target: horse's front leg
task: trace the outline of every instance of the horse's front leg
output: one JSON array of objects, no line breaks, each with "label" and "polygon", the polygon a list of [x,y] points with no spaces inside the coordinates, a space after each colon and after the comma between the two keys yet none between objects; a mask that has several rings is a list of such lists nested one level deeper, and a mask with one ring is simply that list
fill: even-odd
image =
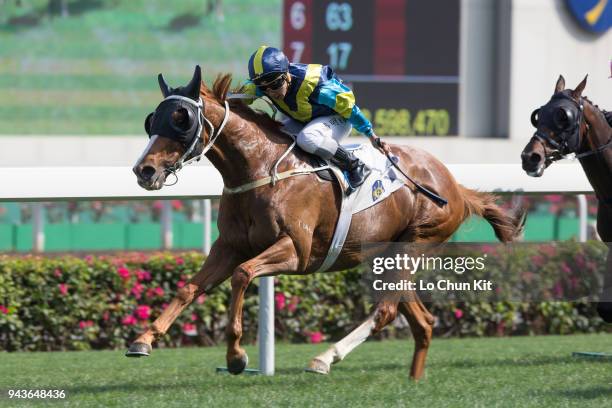
[{"label": "horse's front leg", "polygon": [[178,289],[177,294],[169,305],[153,323],[130,346],[125,356],[132,357],[148,356],[152,349],[152,343],[165,334],[171,325],[185,308],[201,294],[209,292],[228,278],[234,269],[242,260],[232,248],[216,241],[201,269],[183,288]]},{"label": "horse's front leg", "polygon": [[238,266],[233,272],[231,281],[232,287],[232,295],[229,322],[227,328],[227,361],[228,371],[233,374],[241,374],[248,364],[248,357],[246,353],[240,346],[240,340],[242,336],[242,313],[245,290],[255,277],[275,275],[286,272],[296,272],[298,268],[298,257],[292,239],[285,235],[259,255]]}]

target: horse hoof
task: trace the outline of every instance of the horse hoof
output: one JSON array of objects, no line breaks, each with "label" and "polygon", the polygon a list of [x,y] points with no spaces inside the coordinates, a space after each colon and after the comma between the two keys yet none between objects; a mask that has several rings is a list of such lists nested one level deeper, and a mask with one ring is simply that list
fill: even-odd
[{"label": "horse hoof", "polygon": [[612,323],[612,302],[599,302],[597,306],[597,311],[600,317],[607,323]]},{"label": "horse hoof", "polygon": [[125,355],[127,356],[125,357],[138,357],[149,356],[152,350],[152,348],[149,344],[137,342],[131,344],[128,350]]},{"label": "horse hoof", "polygon": [[330,366],[321,360],[315,358],[315,359],[311,360],[311,361],[306,369],[305,367],[305,372],[320,374],[325,375],[329,374],[330,370]]},{"label": "horse hoof", "polygon": [[245,352],[244,354],[230,360],[228,360],[228,370],[230,374],[236,375],[240,374],[244,371],[248,364],[248,356]]}]

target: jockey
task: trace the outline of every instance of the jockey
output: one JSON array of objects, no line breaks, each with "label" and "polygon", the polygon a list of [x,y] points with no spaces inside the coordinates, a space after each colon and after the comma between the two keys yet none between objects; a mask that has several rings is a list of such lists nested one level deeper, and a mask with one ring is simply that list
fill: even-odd
[{"label": "jockey", "polygon": [[388,145],[375,135],[370,122],[364,116],[356,104],[353,92],[336,76],[331,67],[323,65],[290,63],[282,51],[274,47],[262,46],[250,58],[248,63],[249,79],[243,86],[240,92],[258,97],[267,96],[278,109],[291,118],[284,125],[288,128],[299,126],[296,141],[299,146],[308,153],[314,154],[335,164],[346,173],[351,188],[349,193],[362,184],[371,171],[363,162],[339,144],[340,140],[349,134],[353,127],[370,138],[373,145],[384,153],[390,152]]}]

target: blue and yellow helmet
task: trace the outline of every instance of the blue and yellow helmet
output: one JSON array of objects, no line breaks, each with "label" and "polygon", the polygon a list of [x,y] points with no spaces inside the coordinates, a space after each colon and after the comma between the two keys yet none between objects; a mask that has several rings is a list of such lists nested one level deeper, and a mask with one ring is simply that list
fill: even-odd
[{"label": "blue and yellow helmet", "polygon": [[281,50],[273,47],[264,46],[259,47],[251,56],[248,63],[249,78],[253,81],[272,74],[279,73],[284,73],[288,72],[289,66],[289,60]]}]

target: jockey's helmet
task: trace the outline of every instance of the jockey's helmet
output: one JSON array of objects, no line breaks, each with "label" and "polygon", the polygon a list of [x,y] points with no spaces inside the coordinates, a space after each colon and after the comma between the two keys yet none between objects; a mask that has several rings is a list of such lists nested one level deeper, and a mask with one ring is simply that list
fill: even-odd
[{"label": "jockey's helmet", "polygon": [[281,50],[273,47],[264,46],[259,47],[251,56],[248,63],[249,78],[256,83],[259,82],[268,82],[275,79],[282,74],[288,72],[289,66],[289,60]]}]

